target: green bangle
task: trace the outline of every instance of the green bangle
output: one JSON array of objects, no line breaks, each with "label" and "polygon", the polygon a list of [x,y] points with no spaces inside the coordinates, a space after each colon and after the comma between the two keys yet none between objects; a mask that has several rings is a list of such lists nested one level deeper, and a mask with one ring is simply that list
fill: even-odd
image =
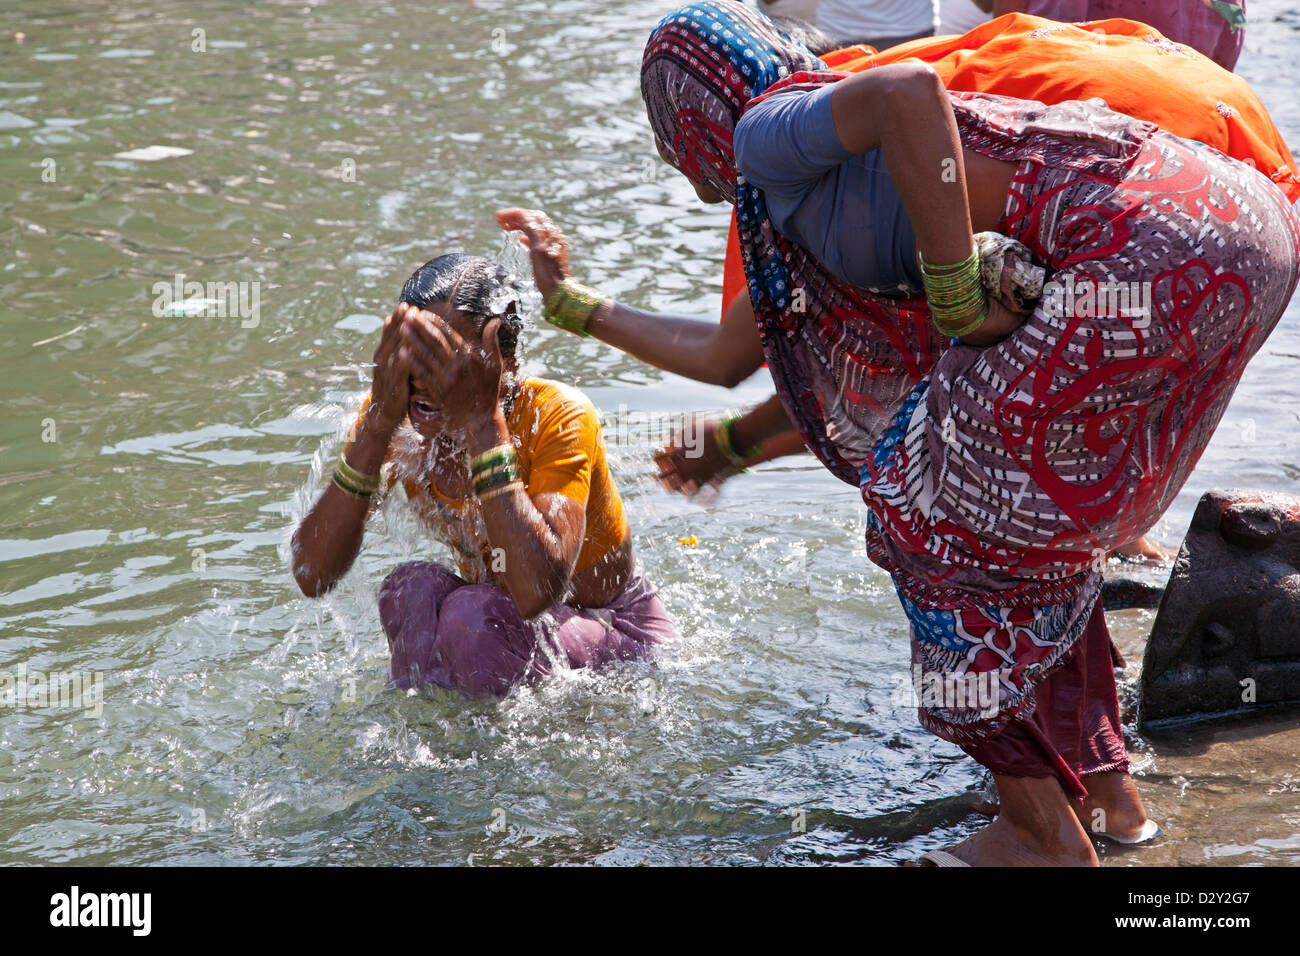
[{"label": "green bangle", "polygon": [[501,461],[489,464],[477,469],[472,472],[472,479],[477,480],[494,475],[503,471],[518,471],[516,462],[512,460],[501,460]]},{"label": "green bangle", "polygon": [[585,338],[591,319],[597,309],[606,301],[606,297],[595,290],[584,286],[571,279],[567,279],[556,288],[547,299],[542,314],[544,319],[560,328]]},{"label": "green bangle", "polygon": [[373,493],[379,489],[381,478],[377,476],[368,476],[361,473],[348,464],[345,457],[346,451],[346,446],[340,453],[335,473],[341,473],[351,486]]},{"label": "green bangle", "polygon": [[748,459],[757,456],[761,450],[761,443],[755,445],[748,449],[738,449],[735,444],[734,427],[735,422],[741,418],[742,414],[737,412],[728,416],[724,423],[728,445],[743,459]]},{"label": "green bangle", "polygon": [[496,486],[520,480],[521,476],[518,466],[517,452],[512,444],[503,444],[489,449],[471,460],[471,478],[476,496]]},{"label": "green bangle", "polygon": [[980,327],[987,318],[987,313],[985,307],[980,309],[975,319],[967,325],[957,329],[950,329],[940,325],[936,319],[935,324],[941,333],[949,337],[961,337],[974,331]]},{"label": "green bangle", "polygon": [[517,452],[513,445],[508,443],[492,447],[471,460],[471,468],[472,472],[506,461],[514,462],[517,458]]},{"label": "green bangle", "polygon": [[735,448],[733,432],[734,422],[741,417],[740,413],[732,411],[724,417],[715,434],[715,440],[718,448],[733,466],[742,471],[746,471],[746,460],[758,454],[760,445],[744,451],[739,451]]},{"label": "green bangle", "polygon": [[[932,320],[936,328],[942,333],[949,336],[962,336],[979,327],[987,317],[987,307],[983,297],[974,297],[958,306],[949,308],[931,308]],[[952,323],[965,321],[970,315],[975,317],[959,328],[954,328]]]},{"label": "green bangle", "polygon": [[336,468],[332,477],[332,483],[334,484],[347,494],[353,497],[364,499],[370,499],[374,493],[373,491],[358,487],[350,483],[346,477]]},{"label": "green bangle", "polygon": [[521,480],[521,475],[518,469],[512,464],[506,464],[474,476],[474,493],[479,494],[497,485]]},{"label": "green bangle", "polygon": [[510,464],[516,461],[516,456],[507,454],[501,453],[483,460],[474,462],[471,469],[473,475],[496,467],[503,464]]},{"label": "green bangle", "polygon": [[[934,324],[941,334],[951,337],[961,337],[979,328],[987,317],[986,297],[980,276],[980,258],[977,246],[973,245],[971,254],[959,263],[940,265],[926,263],[918,250],[918,260],[921,265],[926,296]],[[950,325],[954,321],[973,315],[974,319],[956,329]]]}]

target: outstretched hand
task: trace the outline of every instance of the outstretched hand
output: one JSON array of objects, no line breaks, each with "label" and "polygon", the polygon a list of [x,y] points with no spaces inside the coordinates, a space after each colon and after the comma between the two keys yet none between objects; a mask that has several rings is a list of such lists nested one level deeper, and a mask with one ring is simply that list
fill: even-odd
[{"label": "outstretched hand", "polygon": [[528,248],[536,285],[545,302],[557,286],[572,275],[569,263],[569,253],[568,240],[556,224],[543,211],[512,208],[500,209],[496,214],[497,221],[504,230],[522,232],[524,245]]},{"label": "outstretched hand", "polygon": [[[659,469],[658,478],[666,490],[693,497],[706,486],[717,486],[730,477],[738,473],[732,462],[721,452],[716,434],[721,425],[720,421],[696,418],[691,422],[689,431],[679,431],[653,458]],[[687,441],[688,435],[694,435],[696,442]]]}]

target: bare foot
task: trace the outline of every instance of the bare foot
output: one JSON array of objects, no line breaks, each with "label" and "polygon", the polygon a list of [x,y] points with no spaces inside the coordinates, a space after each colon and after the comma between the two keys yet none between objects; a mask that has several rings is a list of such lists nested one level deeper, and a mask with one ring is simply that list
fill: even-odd
[{"label": "bare foot", "polygon": [[1051,846],[1018,829],[1004,816],[1000,816],[988,826],[950,850],[953,855],[972,866],[1032,867],[1037,866],[1099,866],[1092,844],[1081,831],[1076,838]]},{"label": "bare foot", "polygon": [[1083,782],[1090,795],[1081,802],[1072,802],[1076,816],[1085,830],[1092,834],[1107,833],[1122,837],[1134,836],[1141,830],[1147,818],[1135,784],[1130,775],[1119,770],[1086,775]]},{"label": "bare foot", "polygon": [[1117,548],[1112,553],[1127,557],[1136,558],[1161,563],[1171,562],[1177,553],[1158,545],[1146,535]]},{"label": "bare foot", "polygon": [[998,816],[991,824],[951,850],[954,856],[973,866],[1098,866],[1098,861],[1090,839],[1074,813],[1070,802],[1056,778],[1024,778],[994,774],[1000,799]]}]

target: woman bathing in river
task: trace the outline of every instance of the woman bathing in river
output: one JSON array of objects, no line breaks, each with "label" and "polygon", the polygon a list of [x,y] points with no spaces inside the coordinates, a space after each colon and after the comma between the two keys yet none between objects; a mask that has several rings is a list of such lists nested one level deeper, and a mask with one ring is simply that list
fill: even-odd
[{"label": "woman bathing in river", "polygon": [[515,349],[522,325],[505,273],[486,259],[452,253],[429,261],[407,280],[398,306],[385,324],[375,358],[371,393],[327,487],[293,534],[293,574],[303,593],[313,598],[327,592],[350,567],[360,548],[371,503],[400,485],[427,528],[456,554],[459,573],[430,561],[405,562],[389,574],[379,594],[380,616],[391,650],[391,686],[407,688],[433,683],[472,695],[504,695],[515,685],[548,675],[556,663],[577,668],[644,657],[677,634],[652,584],[636,568],[628,523],[608,466],[595,408],[580,392],[555,381],[520,377]]},{"label": "woman bathing in river", "polygon": [[[847,77],[830,73],[744,5],[719,1],[692,5],[664,19],[646,47],[641,84],[660,153],[690,179],[701,196],[735,203],[751,305],[781,403],[734,423],[722,440],[735,456],[794,425],[828,470],[860,487],[868,508],[868,554],[892,575],[911,628],[913,666],[928,686],[997,678],[997,713],[950,698],[921,700],[921,722],[992,770],[1001,797],[998,820],[939,861],[975,863],[1097,863],[1088,830],[1131,842],[1152,830],[1128,771],[1100,590],[1099,557],[1149,528],[1181,488],[1222,415],[1242,372],[1282,314],[1296,283],[1300,227],[1285,196],[1262,174],[1215,151],[1094,103],[1069,102],[1054,106],[993,95],[948,93],[931,67],[907,61]],[[626,310],[566,279],[561,238],[548,221],[514,212],[502,218],[528,235],[539,288],[559,284],[547,298],[585,304],[558,313],[574,332],[626,322]],[[1151,293],[1147,311],[1077,309],[1065,290],[1137,282]]]}]

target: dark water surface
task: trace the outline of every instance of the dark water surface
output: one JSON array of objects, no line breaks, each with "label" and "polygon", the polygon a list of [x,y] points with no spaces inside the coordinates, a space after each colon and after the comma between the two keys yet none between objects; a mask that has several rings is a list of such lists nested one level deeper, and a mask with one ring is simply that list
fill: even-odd
[{"label": "dark water surface", "polygon": [[[413,266],[439,251],[503,252],[491,211],[509,203],[546,207],[571,233],[579,275],[632,305],[716,317],[726,213],[701,206],[685,181],[656,158],[639,96],[637,70],[643,38],[672,2],[320,3],[51,2],[0,5],[0,271],[0,671],[100,673],[102,704],[0,709],[0,862],[167,863],[736,863],[893,862],[959,839],[982,822],[969,813],[981,775],[957,749],[925,734],[893,694],[907,666],[906,627],[888,578],[865,560],[861,499],[806,458],[734,479],[710,510],[666,495],[651,479],[650,450],[671,415],[765,398],[766,372],[730,392],[670,377],[602,346],[542,326],[527,335],[527,370],[577,383],[619,426],[606,434],[641,556],[686,638],[658,663],[565,675],[499,703],[386,691],[387,651],[374,606],[374,589],[399,559],[437,552],[397,513],[377,519],[358,567],[327,601],[303,600],[288,574],[283,547],[353,404],[365,393],[376,330]],[[1170,835],[1161,847],[1106,856],[1111,864],[1300,862],[1300,731],[1282,719],[1153,742],[1130,736],[1143,793]],[[1215,484],[1293,491],[1300,472],[1300,337],[1295,304],[1243,381],[1212,446],[1156,535],[1176,546],[1201,491]],[[1300,146],[1300,16],[1278,0],[1257,0],[1241,65],[1290,141]],[[245,311],[155,315],[156,282],[170,283],[246,283]],[[1125,611],[1111,616],[1118,641],[1138,660],[1151,615]],[[193,151],[171,159],[130,160],[115,154],[154,145]]]}]

